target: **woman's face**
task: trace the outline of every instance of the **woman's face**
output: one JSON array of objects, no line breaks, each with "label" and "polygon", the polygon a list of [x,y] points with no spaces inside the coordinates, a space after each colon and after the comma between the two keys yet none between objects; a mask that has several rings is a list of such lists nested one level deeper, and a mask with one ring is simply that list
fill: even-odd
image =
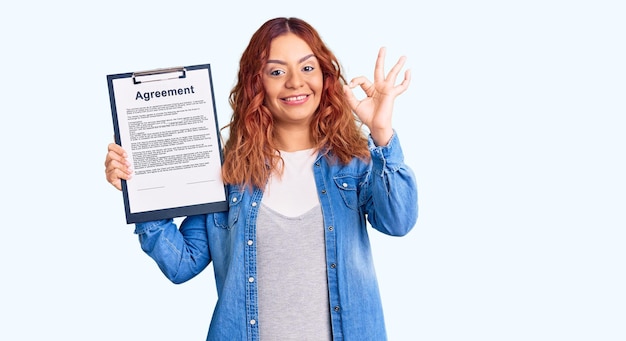
[{"label": "woman's face", "polygon": [[268,61],[263,70],[262,79],[265,92],[265,104],[273,115],[275,125],[281,128],[308,126],[320,103],[323,85],[323,75],[317,59],[306,42],[294,34],[289,33],[275,38],[271,43]]}]

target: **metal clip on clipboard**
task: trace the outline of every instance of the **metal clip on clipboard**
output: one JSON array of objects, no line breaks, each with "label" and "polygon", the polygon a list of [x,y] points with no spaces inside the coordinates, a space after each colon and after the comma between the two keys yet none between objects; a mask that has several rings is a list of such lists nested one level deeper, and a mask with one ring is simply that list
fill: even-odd
[{"label": "metal clip on clipboard", "polygon": [[177,79],[186,78],[186,67],[173,67],[171,68],[167,68],[157,69],[145,71],[135,72],[132,75],[134,85],[135,84],[139,84],[147,82],[166,80],[173,79]]}]

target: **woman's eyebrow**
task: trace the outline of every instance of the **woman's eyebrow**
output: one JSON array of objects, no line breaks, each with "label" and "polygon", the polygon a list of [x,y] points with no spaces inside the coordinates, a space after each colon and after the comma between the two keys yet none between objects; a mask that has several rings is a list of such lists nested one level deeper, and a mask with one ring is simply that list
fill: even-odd
[{"label": "woman's eyebrow", "polygon": [[[277,64],[286,65],[287,63],[283,61],[271,59],[267,61],[267,64],[272,64],[270,63]],[[303,57],[298,60],[298,63],[301,63],[312,57],[316,57],[315,56],[314,54],[310,54]]]}]

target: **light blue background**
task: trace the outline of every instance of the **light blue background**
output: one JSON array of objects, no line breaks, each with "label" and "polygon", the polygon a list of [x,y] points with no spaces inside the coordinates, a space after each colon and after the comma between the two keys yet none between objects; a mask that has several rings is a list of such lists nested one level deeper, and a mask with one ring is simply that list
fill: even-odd
[{"label": "light blue background", "polygon": [[394,123],[419,182],[421,215],[414,231],[403,239],[372,235],[390,340],[450,341],[469,340],[626,340],[626,201],[625,160],[626,8],[622,1],[399,1],[203,1],[120,1],[84,2],[63,0],[4,3],[0,5],[2,132],[1,136],[3,221],[0,239],[0,268],[2,272],[0,340],[204,340],[216,295],[211,270],[180,286],[169,283],[139,247],[136,237],[125,223],[122,196],[105,181],[103,163],[107,144],[114,138],[105,75],[162,67],[211,63],[220,121],[225,125],[231,112],[226,99],[235,79],[238,60],[252,33],[267,19],[277,16],[298,16],[314,25],[345,67],[348,78],[372,74],[378,47],[387,46],[389,67],[401,55],[406,55],[414,76],[410,89],[397,100]]}]

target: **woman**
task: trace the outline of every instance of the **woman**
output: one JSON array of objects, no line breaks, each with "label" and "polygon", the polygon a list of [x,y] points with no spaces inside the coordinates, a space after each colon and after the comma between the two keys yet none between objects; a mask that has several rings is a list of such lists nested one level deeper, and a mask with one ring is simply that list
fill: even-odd
[{"label": "woman", "polygon": [[[144,251],[153,258],[167,277],[175,284],[190,280],[212,261],[219,294],[206,340],[386,340],[386,335],[380,297],[372,260],[366,222],[383,234],[403,236],[415,225],[417,215],[417,191],[413,173],[404,163],[400,143],[391,125],[394,99],[408,88],[411,75],[407,70],[400,85],[394,85],[406,59],[402,57],[385,77],[383,69],[385,49],[380,50],[375,66],[374,83],[359,76],[346,85],[338,61],[309,24],[297,18],[276,18],[266,22],[255,32],[241,58],[238,80],[229,97],[233,112],[229,127],[229,137],[224,147],[223,179],[227,186],[229,211],[186,217],[179,228],[171,220],[137,223],[135,230]],[[130,179],[131,171],[120,146],[111,143],[105,162],[108,181],[120,190],[121,179]],[[359,86],[368,97],[358,100],[352,92]],[[360,130],[363,124],[369,129],[369,137]]]}]

